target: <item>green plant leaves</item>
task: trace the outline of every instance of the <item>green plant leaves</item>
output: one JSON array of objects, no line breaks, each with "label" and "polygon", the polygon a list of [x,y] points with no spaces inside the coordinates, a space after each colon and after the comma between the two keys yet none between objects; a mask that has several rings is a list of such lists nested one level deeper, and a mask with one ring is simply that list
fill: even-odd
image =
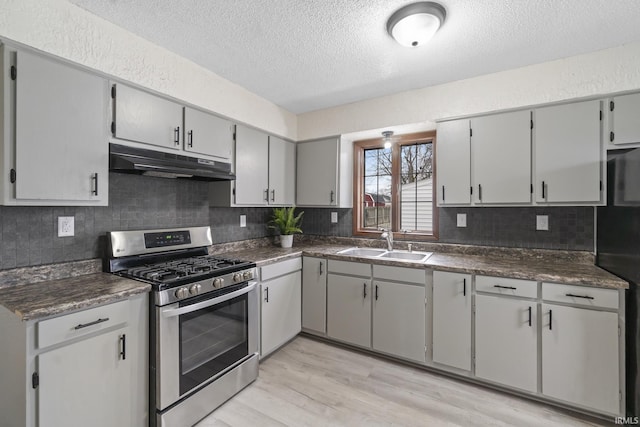
[{"label": "green plant leaves", "polygon": [[295,215],[296,206],[290,206],[292,207],[273,208],[273,214],[268,226],[273,229],[279,230],[281,235],[288,235],[296,233],[302,233],[300,226],[304,211],[302,211],[297,215]]}]

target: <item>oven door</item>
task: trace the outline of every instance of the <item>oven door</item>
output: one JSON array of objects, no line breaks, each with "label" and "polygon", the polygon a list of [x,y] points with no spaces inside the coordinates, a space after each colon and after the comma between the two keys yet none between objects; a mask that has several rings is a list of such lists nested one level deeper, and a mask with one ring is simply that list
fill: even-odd
[{"label": "oven door", "polygon": [[205,295],[169,305],[156,308],[156,384],[155,397],[157,409],[163,410],[184,397],[204,386],[258,352],[258,329],[259,325],[258,292],[256,281],[232,286],[227,293],[213,297]]}]

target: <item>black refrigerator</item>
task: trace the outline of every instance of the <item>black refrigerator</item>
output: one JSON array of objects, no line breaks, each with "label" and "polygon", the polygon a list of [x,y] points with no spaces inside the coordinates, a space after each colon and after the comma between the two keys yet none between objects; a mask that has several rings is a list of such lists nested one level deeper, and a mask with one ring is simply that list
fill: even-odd
[{"label": "black refrigerator", "polygon": [[640,283],[640,148],[634,149],[609,151],[607,159],[607,206],[597,207],[597,239],[596,262],[598,266],[616,275],[630,283],[630,288],[626,292],[625,322],[626,372],[626,416],[640,416],[640,317],[638,312],[640,304],[638,287]]}]

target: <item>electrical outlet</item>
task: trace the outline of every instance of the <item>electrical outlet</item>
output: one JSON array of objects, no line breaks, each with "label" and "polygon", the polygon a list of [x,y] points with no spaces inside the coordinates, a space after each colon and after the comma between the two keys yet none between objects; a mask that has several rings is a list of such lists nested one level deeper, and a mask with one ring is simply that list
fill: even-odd
[{"label": "electrical outlet", "polygon": [[58,217],[58,237],[63,237],[74,236],[74,216],[68,216],[66,217]]},{"label": "electrical outlet", "polygon": [[536,215],[536,230],[543,231],[549,231],[548,215]]},{"label": "electrical outlet", "polygon": [[457,227],[467,227],[467,218],[466,213],[458,213],[457,216]]},{"label": "electrical outlet", "polygon": [[240,227],[246,227],[246,215],[240,215]]},{"label": "electrical outlet", "polygon": [[338,223],[338,213],[336,212],[331,212],[331,223]]}]

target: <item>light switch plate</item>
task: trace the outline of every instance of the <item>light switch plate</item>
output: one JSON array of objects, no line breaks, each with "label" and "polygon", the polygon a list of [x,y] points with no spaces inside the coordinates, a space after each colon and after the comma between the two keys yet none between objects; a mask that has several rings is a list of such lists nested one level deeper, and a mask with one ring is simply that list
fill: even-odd
[{"label": "light switch plate", "polygon": [[246,227],[246,215],[240,215],[240,227]]},{"label": "light switch plate", "polygon": [[536,215],[536,230],[545,231],[549,231],[548,215]]},{"label": "light switch plate", "polygon": [[74,216],[62,216],[58,218],[58,237],[67,237],[74,236]]},{"label": "light switch plate", "polygon": [[467,217],[466,213],[458,213],[457,216],[457,227],[467,227]]},{"label": "light switch plate", "polygon": [[338,221],[338,213],[336,212],[331,212],[331,223],[337,223]]}]

